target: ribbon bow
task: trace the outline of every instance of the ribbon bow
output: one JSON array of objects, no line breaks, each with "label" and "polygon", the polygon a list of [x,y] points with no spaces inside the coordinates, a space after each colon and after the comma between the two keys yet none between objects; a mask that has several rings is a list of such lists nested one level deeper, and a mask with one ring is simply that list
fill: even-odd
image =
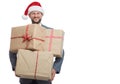
[{"label": "ribbon bow", "polygon": [[23,35],[22,39],[23,37],[23,42],[28,41],[30,41],[32,38],[30,35],[26,34],[24,35]]}]

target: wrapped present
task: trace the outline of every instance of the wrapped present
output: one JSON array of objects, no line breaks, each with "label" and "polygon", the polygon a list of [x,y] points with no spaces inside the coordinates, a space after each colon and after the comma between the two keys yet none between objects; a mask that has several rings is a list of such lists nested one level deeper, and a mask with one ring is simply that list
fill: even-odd
[{"label": "wrapped present", "polygon": [[51,79],[51,72],[53,65],[53,54],[51,52],[45,51],[41,52],[43,51],[33,51],[21,49],[18,50],[17,58],[17,62],[15,72],[16,76],[23,78],[34,79],[43,80],[47,80]]},{"label": "wrapped present", "polygon": [[31,24],[24,26],[14,27],[12,28],[11,39],[10,47],[10,51],[15,52],[17,52],[18,49],[23,49],[38,50],[43,50],[43,48],[42,44],[44,41],[44,37],[43,37],[45,33],[44,34],[45,29],[39,26],[41,25],[38,24]]},{"label": "wrapped present", "polygon": [[63,30],[53,29],[46,29],[45,32],[45,39],[44,46],[44,50],[53,52],[54,56],[57,57],[61,57],[62,56],[63,46],[64,30],[63,32]]}]

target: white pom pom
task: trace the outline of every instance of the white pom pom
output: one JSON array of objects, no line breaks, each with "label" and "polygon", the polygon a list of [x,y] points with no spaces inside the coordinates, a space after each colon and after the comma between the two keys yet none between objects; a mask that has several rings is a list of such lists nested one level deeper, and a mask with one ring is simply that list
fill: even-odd
[{"label": "white pom pom", "polygon": [[27,20],[29,18],[27,16],[23,15],[22,14],[22,19]]}]

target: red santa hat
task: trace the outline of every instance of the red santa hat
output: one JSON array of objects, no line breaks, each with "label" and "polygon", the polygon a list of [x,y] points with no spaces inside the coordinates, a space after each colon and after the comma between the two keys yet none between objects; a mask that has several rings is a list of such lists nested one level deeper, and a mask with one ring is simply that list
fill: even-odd
[{"label": "red santa hat", "polygon": [[44,12],[40,3],[38,2],[31,2],[33,3],[29,4],[25,11],[23,16],[22,17],[25,21],[28,17],[26,16],[29,15],[30,12],[35,11],[40,11],[43,15],[44,13]]}]

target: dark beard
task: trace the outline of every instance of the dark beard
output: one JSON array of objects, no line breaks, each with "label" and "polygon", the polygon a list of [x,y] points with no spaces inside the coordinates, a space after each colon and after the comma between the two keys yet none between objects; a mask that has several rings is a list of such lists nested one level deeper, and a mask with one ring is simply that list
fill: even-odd
[{"label": "dark beard", "polygon": [[32,24],[39,24],[41,22],[41,18],[38,22],[35,22],[34,20],[30,20],[32,21]]}]

